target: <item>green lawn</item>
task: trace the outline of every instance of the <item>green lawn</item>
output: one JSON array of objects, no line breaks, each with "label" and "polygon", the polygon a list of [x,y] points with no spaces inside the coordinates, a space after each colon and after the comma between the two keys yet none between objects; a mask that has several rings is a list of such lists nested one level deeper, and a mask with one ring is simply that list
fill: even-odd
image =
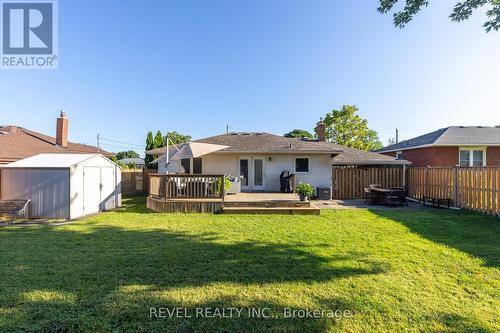
[{"label": "green lawn", "polygon": [[[493,332],[500,330],[500,268],[500,219],[459,211],[435,210],[323,210],[320,216],[173,215],[152,213],[143,206],[144,198],[127,199],[124,210],[87,218],[73,224],[57,227],[45,226],[0,228],[0,332],[71,332],[75,331],[116,332],[168,331],[197,332],[320,332],[335,331],[358,332],[382,331],[403,332]],[[249,318],[244,311],[241,318],[198,318],[150,319],[150,307],[185,307],[193,317],[197,308],[259,308],[273,318]],[[345,316],[334,318],[283,318],[283,308],[298,309],[340,310]]]}]

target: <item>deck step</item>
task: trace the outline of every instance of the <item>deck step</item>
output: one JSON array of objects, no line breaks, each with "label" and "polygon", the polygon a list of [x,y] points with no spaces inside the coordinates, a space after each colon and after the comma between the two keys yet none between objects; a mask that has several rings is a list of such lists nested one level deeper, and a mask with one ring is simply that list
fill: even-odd
[{"label": "deck step", "polygon": [[283,201],[276,200],[272,201],[240,201],[242,202],[234,201],[225,201],[224,204],[225,207],[262,207],[266,208],[281,207],[287,208],[302,207],[310,207],[311,203],[308,201]]},{"label": "deck step", "polygon": [[320,215],[320,209],[314,205],[310,205],[310,207],[223,207],[223,214],[270,214],[293,215]]}]

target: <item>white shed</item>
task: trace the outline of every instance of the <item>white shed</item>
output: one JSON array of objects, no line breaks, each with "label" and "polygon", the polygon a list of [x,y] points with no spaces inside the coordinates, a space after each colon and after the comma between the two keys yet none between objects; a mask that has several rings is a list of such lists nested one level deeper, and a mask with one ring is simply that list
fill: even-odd
[{"label": "white shed", "polygon": [[54,218],[73,219],[81,216],[111,209],[121,206],[121,174],[119,166],[100,154],[40,154],[11,163],[1,168],[1,178],[0,199],[30,199],[29,216],[33,218]]}]

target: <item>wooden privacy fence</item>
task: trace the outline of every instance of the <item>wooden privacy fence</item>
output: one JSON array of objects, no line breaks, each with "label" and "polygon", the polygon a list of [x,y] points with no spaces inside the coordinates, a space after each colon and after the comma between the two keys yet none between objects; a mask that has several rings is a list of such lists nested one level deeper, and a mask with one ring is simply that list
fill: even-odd
[{"label": "wooden privacy fence", "polygon": [[134,194],[147,193],[149,186],[149,175],[158,171],[155,169],[121,169],[121,183],[122,193],[127,195]]},{"label": "wooden privacy fence", "polygon": [[371,184],[379,184],[385,188],[398,187],[403,185],[403,169],[400,165],[399,167],[361,167],[357,168],[349,167],[333,167],[332,173],[333,185],[333,191],[332,195],[333,199],[345,199],[364,198],[364,188]]},{"label": "wooden privacy fence", "polygon": [[453,205],[457,207],[481,212],[486,214],[495,215],[500,215],[499,197],[500,179],[500,167],[471,167],[467,168],[457,167],[437,168],[439,167],[412,167],[407,170],[407,177],[409,188],[409,195],[416,199],[421,199],[425,196],[429,197],[444,198],[452,199]]}]

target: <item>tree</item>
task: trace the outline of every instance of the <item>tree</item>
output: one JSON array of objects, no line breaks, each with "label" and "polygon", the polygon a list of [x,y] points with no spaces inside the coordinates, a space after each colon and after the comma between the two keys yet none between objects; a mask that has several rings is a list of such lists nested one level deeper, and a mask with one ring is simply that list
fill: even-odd
[{"label": "tree", "polygon": [[[487,33],[493,30],[498,31],[500,28],[500,0],[463,0],[455,5],[453,10],[449,17],[455,22],[460,22],[469,19],[473,11],[484,6],[488,7],[486,13],[488,20],[483,25]],[[402,10],[393,14],[393,20],[396,27],[402,28],[413,19],[413,18],[423,7],[427,7],[429,4],[429,0],[406,0],[404,7]],[[379,4],[378,11],[383,14],[388,13],[401,0],[379,0]]]},{"label": "tree", "polygon": [[393,138],[389,138],[388,141],[388,145],[392,145],[396,143],[396,140]]},{"label": "tree", "polygon": [[160,130],[158,130],[154,138],[153,145],[153,149],[164,147],[164,141]]},{"label": "tree", "polygon": [[[178,144],[190,142],[189,141],[193,138],[189,135],[187,135],[181,134],[175,131],[171,131],[173,132],[167,132],[167,135],[170,140],[170,143]],[[166,146],[166,137],[163,138],[165,144]]]},{"label": "tree", "polygon": [[136,152],[132,150],[127,150],[129,151],[122,151],[117,153],[116,156],[116,157],[118,160],[126,158],[140,158],[140,155]]},{"label": "tree", "polygon": [[367,120],[360,117],[357,113],[359,110],[355,105],[344,105],[341,110],[333,110],[326,114],[324,122],[326,126],[326,139],[331,142],[362,150],[374,150],[382,148],[383,146],[378,138],[377,132],[369,128]]},{"label": "tree", "polygon": [[282,136],[289,138],[313,138],[314,136],[309,132],[305,130],[299,129],[295,129],[285,134]]},{"label": "tree", "polygon": [[[154,142],[153,135],[151,131],[150,130],[147,134],[146,141],[146,150],[150,150],[154,149]],[[149,165],[155,158],[154,156],[146,154],[145,159],[145,164],[147,168]]]}]

